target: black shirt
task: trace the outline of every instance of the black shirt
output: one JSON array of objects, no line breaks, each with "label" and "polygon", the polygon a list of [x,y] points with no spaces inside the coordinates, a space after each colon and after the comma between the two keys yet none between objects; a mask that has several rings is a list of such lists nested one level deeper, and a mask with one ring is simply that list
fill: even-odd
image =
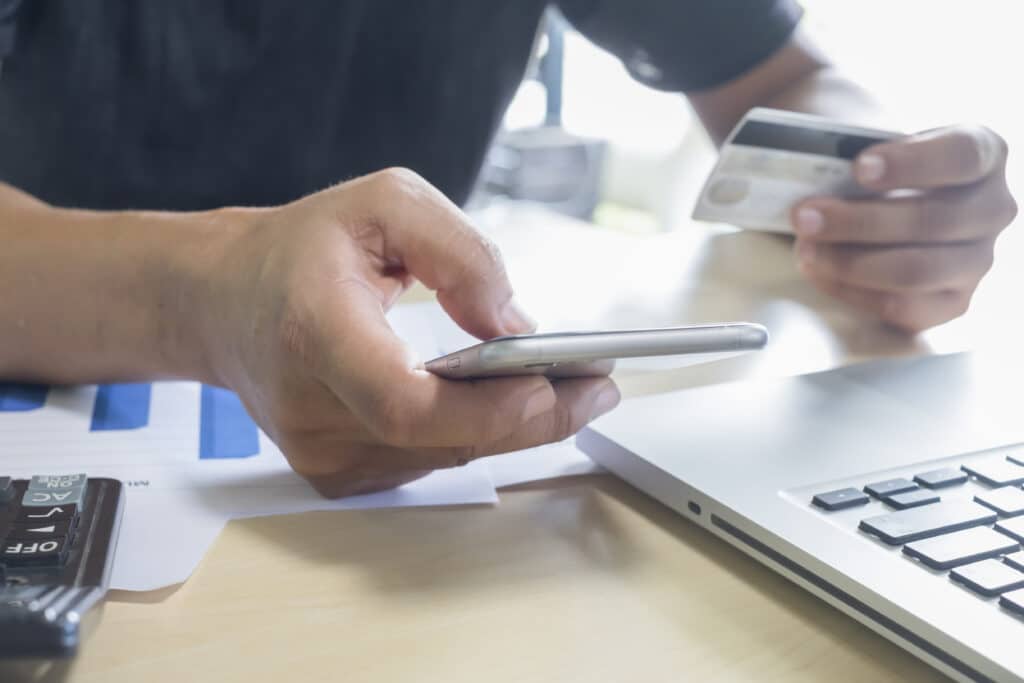
[{"label": "black shirt", "polygon": [[[460,204],[467,198],[492,137],[525,71],[546,0],[0,0],[0,56],[6,54],[0,74],[0,179],[57,205],[96,208],[200,209],[224,205],[280,204],[342,180],[395,164],[413,168]],[[638,79],[659,89],[684,91],[707,88],[737,77],[783,45],[801,14],[792,0],[562,0],[558,6],[579,31],[618,56]]]}]

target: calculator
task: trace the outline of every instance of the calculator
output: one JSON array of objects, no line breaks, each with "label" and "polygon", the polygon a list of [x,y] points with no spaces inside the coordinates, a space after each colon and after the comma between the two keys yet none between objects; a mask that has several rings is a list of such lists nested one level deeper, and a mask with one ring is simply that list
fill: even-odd
[{"label": "calculator", "polygon": [[74,656],[84,634],[97,618],[101,601],[107,591],[124,503],[123,487],[120,481],[104,478],[88,478],[85,474],[39,475],[23,480],[0,475],[0,658],[62,659]]}]

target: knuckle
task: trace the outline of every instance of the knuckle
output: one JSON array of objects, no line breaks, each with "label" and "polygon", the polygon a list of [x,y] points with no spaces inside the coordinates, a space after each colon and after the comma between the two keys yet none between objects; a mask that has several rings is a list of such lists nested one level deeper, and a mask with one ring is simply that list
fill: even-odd
[{"label": "knuckle", "polygon": [[389,167],[377,172],[373,175],[374,179],[388,186],[398,188],[403,188],[416,187],[424,185],[426,181],[416,172],[406,167]]},{"label": "knuckle", "polygon": [[987,241],[978,248],[978,268],[977,279],[978,281],[991,270],[994,265],[995,259],[994,242]]},{"label": "knuckle", "polygon": [[579,410],[575,408],[570,404],[560,404],[551,412],[551,431],[549,435],[549,441],[554,442],[565,440],[577,432],[582,425],[582,421],[578,416]]},{"label": "knuckle", "polygon": [[1001,203],[1001,210],[998,219],[1000,224],[999,227],[1000,230],[1011,224],[1017,218],[1019,211],[1019,206],[1016,200],[1011,193],[1007,190]]},{"label": "knuckle", "polygon": [[1001,164],[1007,160],[1009,153],[1009,146],[1006,140],[996,132],[987,126],[978,126],[978,133],[990,150],[995,161]]},{"label": "knuckle", "polygon": [[465,234],[467,243],[464,247],[469,257],[468,263],[482,267],[489,271],[503,266],[503,259],[499,247],[492,241],[474,230]]},{"label": "knuckle", "polygon": [[989,151],[991,147],[987,137],[978,126],[963,126],[951,131],[949,136],[948,151],[950,162],[954,167],[970,171],[979,171],[985,168],[988,163]]}]

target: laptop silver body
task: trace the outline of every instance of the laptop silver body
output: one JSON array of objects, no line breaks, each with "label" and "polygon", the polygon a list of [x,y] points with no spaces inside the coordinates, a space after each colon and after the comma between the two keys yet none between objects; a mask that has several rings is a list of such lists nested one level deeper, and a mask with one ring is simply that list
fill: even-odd
[{"label": "laptop silver body", "polygon": [[[977,466],[1016,473],[1007,457],[1024,454],[1024,400],[1024,374],[1010,358],[975,354],[959,354],[869,363],[801,377],[727,384],[631,399],[577,435],[578,446],[605,468],[955,679],[967,681],[1024,681],[1024,618],[1001,604],[1000,594],[989,598],[950,576],[957,567],[937,569],[908,554],[907,548],[921,541],[892,543],[864,530],[861,523],[901,512],[875,496],[852,507],[829,512],[813,502],[816,495],[846,489],[860,491],[871,483],[910,480],[925,472],[957,472]],[[989,510],[974,500],[995,488],[970,475],[960,484],[934,490],[944,511]],[[1009,520],[993,512],[990,518],[968,524],[987,539],[1002,538],[996,526]],[[1007,550],[986,556],[1002,568]],[[938,507],[916,515],[938,515]],[[922,496],[933,491],[921,485]]]}]

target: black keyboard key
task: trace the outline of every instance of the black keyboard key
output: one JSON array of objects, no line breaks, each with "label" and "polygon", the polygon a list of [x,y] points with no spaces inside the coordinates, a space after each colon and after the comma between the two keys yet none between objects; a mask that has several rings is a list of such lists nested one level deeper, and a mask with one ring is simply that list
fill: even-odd
[{"label": "black keyboard key", "polygon": [[867,495],[855,488],[845,488],[815,495],[812,500],[813,504],[826,510],[833,511],[854,507],[868,503],[870,499]]},{"label": "black keyboard key", "polygon": [[42,540],[22,540],[12,539],[4,541],[0,547],[0,561],[8,567],[34,566],[39,565],[54,566],[63,564],[67,556],[68,544],[66,537],[55,537]]},{"label": "black keyboard key", "polygon": [[1003,557],[1003,561],[1013,567],[1021,571],[1024,571],[1024,551],[1020,551],[1015,553],[1010,554]]},{"label": "black keyboard key", "polygon": [[915,558],[931,568],[943,570],[1016,551],[1020,549],[1019,544],[1003,535],[985,527],[978,527],[909,543],[903,549],[904,554]]},{"label": "black keyboard key", "polygon": [[890,545],[898,545],[955,531],[990,524],[996,521],[998,515],[989,509],[972,502],[964,501],[947,501],[931,505],[880,515],[862,520],[859,525],[860,529],[879,538]]},{"label": "black keyboard key", "polygon": [[71,531],[71,519],[54,521],[45,521],[40,523],[30,524],[20,524],[12,525],[7,535],[7,540],[16,539],[22,540],[27,539],[40,539],[45,540],[50,537],[54,537],[69,536]]},{"label": "black keyboard key", "polygon": [[47,522],[70,519],[75,519],[78,514],[78,507],[74,505],[59,505],[61,506],[41,507],[22,507],[14,521],[15,524],[35,524],[41,522]]},{"label": "black keyboard key", "polygon": [[991,597],[1017,589],[1024,588],[1024,573],[995,559],[987,559],[982,561],[962,566],[952,570],[949,578],[964,585],[983,596]]},{"label": "black keyboard key", "polygon": [[1001,517],[1009,517],[1024,514],[1024,490],[1014,486],[1007,486],[981,492],[974,497],[975,501],[996,511]]},{"label": "black keyboard key", "polygon": [[1005,460],[987,460],[962,466],[963,470],[987,485],[995,487],[1011,485],[1018,485],[1024,483],[1024,467]]},{"label": "black keyboard key", "polygon": [[11,477],[7,476],[2,476],[0,479],[0,505],[6,504],[12,501],[16,492]]},{"label": "black keyboard key", "polygon": [[1024,616],[1024,589],[1019,589],[1014,591],[1005,593],[1001,596],[999,602],[1000,606],[1020,616]]},{"label": "black keyboard key", "polygon": [[914,477],[914,481],[923,486],[933,489],[943,488],[963,484],[968,480],[968,475],[961,470],[953,468],[943,468],[941,469],[933,470],[919,474]]},{"label": "black keyboard key", "polygon": [[917,484],[905,478],[897,478],[866,485],[864,489],[865,492],[877,498],[882,498],[896,494],[914,490],[918,488]]},{"label": "black keyboard key", "polygon": [[893,507],[901,510],[936,503],[940,501],[940,496],[931,490],[921,489],[913,490],[884,497],[882,500]]},{"label": "black keyboard key", "polygon": [[995,525],[995,529],[1021,542],[1024,542],[1024,517],[1013,518],[1001,520]]}]

